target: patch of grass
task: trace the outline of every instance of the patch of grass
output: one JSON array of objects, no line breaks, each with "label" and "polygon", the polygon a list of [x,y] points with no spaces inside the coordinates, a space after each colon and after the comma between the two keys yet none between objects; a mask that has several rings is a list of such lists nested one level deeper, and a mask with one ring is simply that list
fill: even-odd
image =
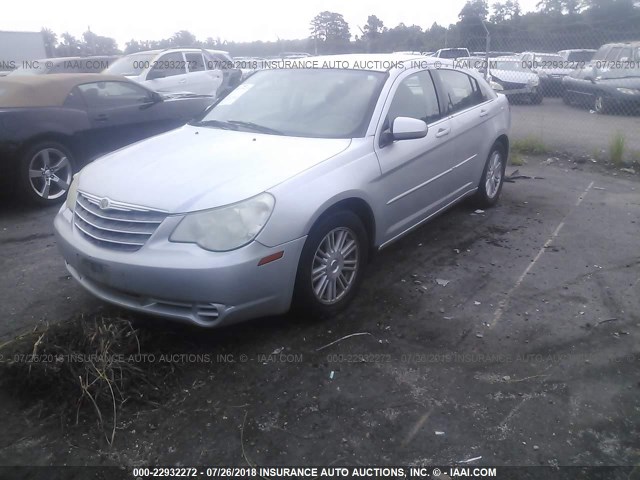
[{"label": "patch of grass", "polygon": [[511,152],[509,160],[509,164],[513,166],[522,166],[526,163],[523,157],[520,153],[516,152]]},{"label": "patch of grass", "polygon": [[620,167],[624,165],[624,156],[626,140],[623,134],[617,132],[612,138],[609,145],[609,156],[610,160],[616,167]]},{"label": "patch of grass", "polygon": [[548,153],[549,149],[540,138],[532,136],[528,136],[519,140],[515,140],[512,144],[512,152],[524,154],[539,155],[543,155]]},{"label": "patch of grass", "polygon": [[28,404],[41,404],[45,412],[61,414],[65,424],[74,419],[77,425],[81,415],[87,414],[94,417],[109,444],[113,444],[119,415],[125,403],[151,403],[156,405],[163,397],[176,370],[176,365],[169,361],[159,361],[157,336],[148,331],[135,328],[129,320],[119,317],[113,318],[97,315],[90,318],[80,316],[61,323],[42,325],[30,332],[0,346],[4,359],[0,364],[0,385]]}]

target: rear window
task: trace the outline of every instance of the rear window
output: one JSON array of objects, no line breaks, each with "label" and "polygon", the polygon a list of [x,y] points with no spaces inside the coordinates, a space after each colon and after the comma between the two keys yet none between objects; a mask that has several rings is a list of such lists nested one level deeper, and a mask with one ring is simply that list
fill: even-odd
[{"label": "rear window", "polygon": [[583,52],[577,51],[579,52],[569,52],[568,56],[567,57],[567,61],[572,62],[589,62],[593,57],[595,52]]}]

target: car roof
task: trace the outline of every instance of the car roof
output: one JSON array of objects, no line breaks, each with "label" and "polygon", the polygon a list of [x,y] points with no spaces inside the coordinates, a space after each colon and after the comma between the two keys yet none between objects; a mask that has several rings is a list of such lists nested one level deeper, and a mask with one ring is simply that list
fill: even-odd
[{"label": "car roof", "polygon": [[133,83],[124,77],[116,75],[109,75],[96,73],[68,74],[59,74],[24,76],[9,76],[0,78],[0,108],[10,108],[29,107],[33,108],[62,106],[68,95],[74,87],[82,84],[101,81],[115,81]]}]

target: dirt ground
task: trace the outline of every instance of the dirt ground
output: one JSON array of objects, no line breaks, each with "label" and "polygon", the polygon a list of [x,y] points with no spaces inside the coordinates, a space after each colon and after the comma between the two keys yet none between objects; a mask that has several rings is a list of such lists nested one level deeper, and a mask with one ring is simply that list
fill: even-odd
[{"label": "dirt ground", "polygon": [[[640,184],[636,175],[603,173],[562,159],[546,165],[545,158],[532,158],[518,171],[532,178],[506,183],[499,206],[479,214],[463,204],[381,252],[371,265],[360,295],[347,311],[332,321],[320,323],[293,315],[261,319],[225,329],[202,331],[145,318],[143,325],[158,337],[158,350],[187,356],[173,385],[157,405],[126,405],[120,416],[114,444],[110,447],[91,419],[63,429],[57,415],[44,415],[40,404],[28,407],[8,391],[0,390],[0,465],[248,465],[388,465],[451,464],[480,456],[470,465],[634,465],[640,461]],[[77,314],[119,315],[118,311],[91,297],[69,278],[56,248],[51,223],[56,209],[32,210],[4,202],[0,207],[1,319],[0,338],[9,339],[42,320],[55,321]]]}]

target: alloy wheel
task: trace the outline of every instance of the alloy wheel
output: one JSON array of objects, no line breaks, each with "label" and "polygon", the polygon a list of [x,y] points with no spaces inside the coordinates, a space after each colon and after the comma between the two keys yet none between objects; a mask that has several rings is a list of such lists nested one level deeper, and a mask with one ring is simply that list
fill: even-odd
[{"label": "alloy wheel", "polygon": [[63,196],[68,189],[71,182],[73,173],[71,163],[65,153],[56,148],[44,148],[36,153],[29,162],[29,167],[28,172],[30,185],[34,192],[40,197],[45,200],[54,200]]},{"label": "alloy wheel", "polygon": [[347,227],[338,227],[327,233],[320,243],[313,257],[311,277],[312,289],[317,300],[322,303],[328,305],[336,303],[343,298],[354,285],[359,264],[359,245],[355,233]]},{"label": "alloy wheel", "polygon": [[494,151],[490,158],[487,170],[485,188],[487,196],[491,199],[495,197],[498,192],[501,183],[503,172],[502,157],[499,151]]}]

